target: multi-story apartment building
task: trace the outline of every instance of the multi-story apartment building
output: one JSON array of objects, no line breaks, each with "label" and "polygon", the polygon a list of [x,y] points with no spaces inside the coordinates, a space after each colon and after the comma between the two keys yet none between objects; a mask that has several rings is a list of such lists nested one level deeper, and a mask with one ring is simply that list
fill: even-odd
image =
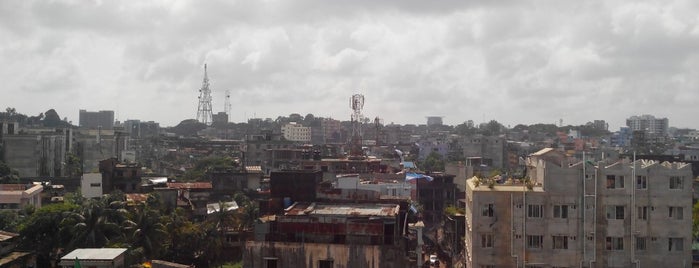
[{"label": "multi-story apartment building", "polygon": [[527,161],[527,178],[520,182],[507,182],[503,183],[475,178],[468,179],[466,187],[466,221],[465,254],[468,267],[689,267],[691,263],[692,221],[691,217],[692,201],[692,179],[691,166],[684,163],[659,162],[647,160],[630,161],[626,160],[610,164],[587,161],[570,162],[563,153],[547,148],[531,155]]},{"label": "multi-story apartment building", "polygon": [[95,129],[99,128],[104,129],[112,129],[114,125],[114,111],[106,111],[106,110],[95,112],[86,111],[81,109],[79,112],[79,126],[82,128]]},{"label": "multi-story apartment building", "polygon": [[507,165],[505,149],[506,147],[506,141],[504,137],[496,136],[473,135],[471,136],[464,137],[461,142],[461,146],[463,150],[463,154],[465,158],[481,157],[482,163],[493,168],[502,169],[506,169]]},{"label": "multi-story apartment building", "polygon": [[69,144],[66,137],[70,135],[68,130],[61,130],[53,129],[53,131],[10,135],[5,135],[0,142],[3,148],[3,155],[1,155],[5,162],[12,168],[18,171],[20,177],[29,177],[48,176],[55,177],[64,175],[64,166],[66,161],[65,157]]},{"label": "multi-story apartment building", "polygon": [[301,125],[294,122],[291,122],[281,127],[281,131],[282,135],[285,139],[290,141],[305,142],[311,142],[311,127],[305,127]]},{"label": "multi-story apartment building", "polygon": [[651,115],[642,115],[640,116],[632,116],[626,120],[626,125],[633,131],[643,131],[649,134],[663,135],[668,133],[669,122],[667,118],[656,118]]}]

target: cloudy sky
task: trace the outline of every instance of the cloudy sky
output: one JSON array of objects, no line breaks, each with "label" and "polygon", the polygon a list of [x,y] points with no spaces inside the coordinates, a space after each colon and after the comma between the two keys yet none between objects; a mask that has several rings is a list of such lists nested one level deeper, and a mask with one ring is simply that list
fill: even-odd
[{"label": "cloudy sky", "polygon": [[433,1],[411,0],[380,1],[368,0],[324,1],[317,0],[211,1],[0,1],[0,107],[15,107],[18,112],[34,115],[52,108],[77,124],[79,109],[115,111],[119,120],[134,119],[159,121],[164,127],[174,125],[184,119],[195,118],[204,65],[208,64],[215,113],[223,110],[226,89],[231,91],[232,122],[297,113],[350,120],[349,97],[360,92],[365,96],[364,116],[383,118],[385,123],[425,123],[425,116],[442,115],[446,124],[458,124],[470,119],[477,123],[494,119],[506,125],[541,123],[583,124],[596,119],[606,119],[615,130],[631,115],[649,114],[669,118],[671,126],[698,128],[699,80],[699,1],[583,1],[459,0]]}]

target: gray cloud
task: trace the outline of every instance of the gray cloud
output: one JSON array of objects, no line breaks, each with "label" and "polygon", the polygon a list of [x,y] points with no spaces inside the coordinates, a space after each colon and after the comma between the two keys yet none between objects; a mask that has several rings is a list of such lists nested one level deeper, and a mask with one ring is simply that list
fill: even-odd
[{"label": "gray cloud", "polygon": [[699,4],[693,1],[645,2],[611,1],[327,1],[305,0],[301,1],[191,1],[171,2],[53,1],[0,2],[0,55],[4,64],[0,66],[2,103],[32,115],[53,108],[77,122],[78,109],[115,109],[121,119],[159,120],[163,125],[173,125],[196,114],[197,89],[201,86],[203,63],[208,63],[214,99],[214,110],[222,110],[224,90],[231,90],[234,121],[244,121],[246,116],[274,117],[295,112],[349,119],[347,99],[358,91],[366,95],[365,116],[384,118],[385,122],[422,123],[425,115],[443,115],[448,124],[495,119],[509,125],[520,123],[554,122],[563,119],[565,123],[580,124],[596,119],[607,119],[614,128],[623,124],[625,117],[646,112],[668,117],[674,126],[697,127],[691,106],[699,101],[698,74]]}]

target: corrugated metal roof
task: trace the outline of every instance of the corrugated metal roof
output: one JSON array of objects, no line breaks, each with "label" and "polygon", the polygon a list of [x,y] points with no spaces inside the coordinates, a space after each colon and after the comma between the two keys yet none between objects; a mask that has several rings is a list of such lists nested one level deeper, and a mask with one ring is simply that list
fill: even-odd
[{"label": "corrugated metal roof", "polygon": [[297,203],[292,207],[288,208],[285,215],[333,215],[356,216],[373,216],[394,217],[399,212],[399,205],[389,204],[336,204],[310,203]]},{"label": "corrugated metal roof", "polygon": [[124,253],[128,249],[124,248],[84,248],[82,249],[76,249],[61,258],[61,260],[75,260],[76,258],[80,260],[112,260]]},{"label": "corrugated metal roof", "polygon": [[178,182],[174,183],[168,183],[166,184],[168,188],[187,189],[212,189],[212,183],[210,182]]},{"label": "corrugated metal roof", "polygon": [[246,166],[245,168],[247,172],[262,172],[262,170],[261,166]]},{"label": "corrugated metal roof", "polygon": [[13,238],[19,236],[19,234],[4,231],[0,231],[0,242],[2,242]]}]

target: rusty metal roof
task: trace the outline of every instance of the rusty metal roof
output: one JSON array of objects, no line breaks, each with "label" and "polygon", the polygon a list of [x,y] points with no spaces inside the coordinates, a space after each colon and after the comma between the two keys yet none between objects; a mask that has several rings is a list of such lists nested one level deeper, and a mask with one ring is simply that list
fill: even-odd
[{"label": "rusty metal roof", "polygon": [[316,203],[297,203],[286,210],[285,215],[325,215],[346,216],[350,217],[355,216],[369,216],[394,217],[399,213],[399,205],[393,204],[338,204]]},{"label": "rusty metal roof", "polygon": [[213,187],[211,182],[177,182],[173,183],[168,183],[166,184],[168,188],[187,189],[212,189]]},{"label": "rusty metal roof", "polygon": [[127,203],[133,205],[133,204],[142,203],[146,202],[148,198],[148,194],[128,193],[129,194],[125,194],[125,196]]}]

